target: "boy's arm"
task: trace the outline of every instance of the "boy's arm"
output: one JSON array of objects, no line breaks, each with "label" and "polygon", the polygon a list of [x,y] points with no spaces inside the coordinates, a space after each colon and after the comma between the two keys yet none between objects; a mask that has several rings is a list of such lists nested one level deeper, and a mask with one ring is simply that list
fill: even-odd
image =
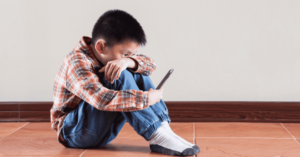
[{"label": "boy's arm", "polygon": [[136,73],[140,73],[144,75],[151,75],[153,71],[157,70],[156,69],[156,65],[154,61],[155,60],[153,60],[145,55],[141,54],[135,54],[137,55],[133,55],[128,58],[131,58],[132,59],[138,63],[136,71],[135,69],[128,68],[128,70],[130,70],[132,72]]},{"label": "boy's arm", "polygon": [[77,96],[81,99],[87,102],[99,110],[118,111],[124,112],[129,111],[141,110],[148,107],[148,91],[136,90],[123,90],[117,91],[109,89],[105,87],[101,84],[99,79],[90,66],[87,65],[84,60],[79,57],[75,58],[70,63],[66,77],[66,83],[65,85],[68,90]]}]

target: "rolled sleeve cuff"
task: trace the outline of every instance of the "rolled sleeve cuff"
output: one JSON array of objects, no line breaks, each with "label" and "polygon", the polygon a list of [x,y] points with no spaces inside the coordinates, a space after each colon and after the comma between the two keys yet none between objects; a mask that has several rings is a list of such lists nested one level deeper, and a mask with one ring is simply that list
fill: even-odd
[{"label": "rolled sleeve cuff", "polygon": [[137,108],[142,109],[140,110],[147,108],[148,108],[149,104],[148,103],[148,98],[149,94],[148,96],[148,91],[143,91],[141,95],[139,96],[139,100],[141,101],[138,101],[137,106]]},{"label": "rolled sleeve cuff", "polygon": [[144,64],[141,60],[137,59],[137,56],[130,56],[129,58],[133,59],[134,60],[138,63],[137,68],[138,69],[134,70],[130,68],[128,68],[128,70],[135,73],[143,71],[142,69],[143,69]]}]

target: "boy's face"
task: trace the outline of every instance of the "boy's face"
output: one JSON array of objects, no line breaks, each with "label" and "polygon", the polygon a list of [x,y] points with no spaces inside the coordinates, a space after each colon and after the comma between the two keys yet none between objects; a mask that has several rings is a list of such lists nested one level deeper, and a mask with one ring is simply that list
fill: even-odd
[{"label": "boy's face", "polygon": [[136,53],[139,47],[140,46],[136,43],[132,41],[128,40],[124,40],[122,43],[113,45],[109,50],[104,40],[100,39],[99,39],[96,44],[96,46],[95,47],[92,43],[90,46],[93,50],[96,57],[99,61],[105,65],[110,61],[123,58],[128,57]]}]

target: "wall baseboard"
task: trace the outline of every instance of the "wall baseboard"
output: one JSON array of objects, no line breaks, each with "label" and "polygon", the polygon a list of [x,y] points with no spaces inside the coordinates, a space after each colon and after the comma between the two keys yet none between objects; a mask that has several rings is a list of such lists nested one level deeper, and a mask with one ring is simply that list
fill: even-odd
[{"label": "wall baseboard", "polygon": [[[265,102],[243,101],[196,101],[165,101],[165,105],[166,103],[169,113],[172,122],[268,122],[295,123],[300,123],[300,102]],[[0,122],[50,122],[50,110],[54,102],[0,102]]]}]

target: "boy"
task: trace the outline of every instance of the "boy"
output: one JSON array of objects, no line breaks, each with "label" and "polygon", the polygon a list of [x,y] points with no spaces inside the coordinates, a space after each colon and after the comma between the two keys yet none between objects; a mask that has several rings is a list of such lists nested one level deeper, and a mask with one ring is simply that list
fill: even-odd
[{"label": "boy", "polygon": [[91,38],[84,35],[79,43],[66,57],[59,71],[56,76],[54,86],[54,103],[51,109],[51,126],[57,133],[58,141],[66,147],[77,148],[93,148],[105,146],[115,139],[127,120],[130,124],[139,135],[143,136],[145,140],[150,141],[150,147],[151,151],[170,155],[194,155],[200,151],[199,147],[186,141],[174,133],[169,126],[170,120],[167,108],[162,99],[163,88],[156,90],[149,76],[156,68],[155,62],[147,56],[136,53],[140,45],[146,45],[146,38],[142,28],[136,19],[126,12],[119,10],[109,10],[100,17],[94,26]]}]

